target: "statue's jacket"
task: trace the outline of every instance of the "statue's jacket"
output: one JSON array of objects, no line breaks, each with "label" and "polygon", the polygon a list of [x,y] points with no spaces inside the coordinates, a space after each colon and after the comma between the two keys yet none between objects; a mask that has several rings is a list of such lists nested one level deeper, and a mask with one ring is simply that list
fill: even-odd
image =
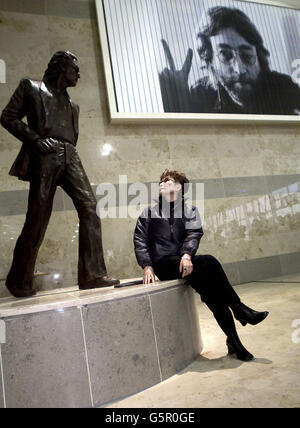
[{"label": "statue's jacket", "polygon": [[[30,181],[32,173],[31,163],[33,143],[40,138],[46,138],[51,127],[51,121],[55,119],[55,114],[53,115],[50,109],[50,101],[53,95],[47,87],[44,81],[37,81],[23,78],[11,98],[8,104],[4,109],[1,116],[1,124],[12,134],[23,143],[20,151],[9,172],[10,175],[16,176],[21,180]],[[69,98],[73,120],[74,136],[75,138],[74,145],[76,145],[78,137],[78,128],[79,106]],[[27,119],[27,124],[22,120],[25,116]]]}]

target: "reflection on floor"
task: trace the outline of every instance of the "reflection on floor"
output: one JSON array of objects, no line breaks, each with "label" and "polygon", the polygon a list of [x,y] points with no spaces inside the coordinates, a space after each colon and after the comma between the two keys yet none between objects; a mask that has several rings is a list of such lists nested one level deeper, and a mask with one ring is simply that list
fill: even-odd
[{"label": "reflection on floor", "polygon": [[224,335],[217,325],[210,312],[202,302],[198,301],[199,318],[204,346],[202,354],[191,364],[182,371],[166,381],[142,392],[105,406],[113,408],[129,407],[134,408],[178,408],[182,407],[191,408],[223,407],[228,408],[248,407],[257,408],[300,407],[300,274],[297,274],[258,282],[240,285],[235,287],[243,302],[256,310],[267,310],[271,313],[262,323],[256,326],[248,325],[244,327],[237,323],[238,332],[244,345],[256,358],[250,362],[243,362],[228,356]]}]

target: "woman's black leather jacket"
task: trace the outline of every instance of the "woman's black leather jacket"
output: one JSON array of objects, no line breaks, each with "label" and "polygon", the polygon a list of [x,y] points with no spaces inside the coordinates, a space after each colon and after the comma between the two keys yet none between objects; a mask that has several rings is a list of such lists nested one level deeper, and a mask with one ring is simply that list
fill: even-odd
[{"label": "woman's black leather jacket", "polygon": [[154,205],[146,208],[138,219],[134,233],[134,244],[135,252],[138,263],[141,267],[150,266],[154,263],[167,256],[188,254],[192,256],[197,252],[200,240],[203,235],[200,216],[197,208],[188,204],[181,198],[176,200],[173,207],[162,198]]}]

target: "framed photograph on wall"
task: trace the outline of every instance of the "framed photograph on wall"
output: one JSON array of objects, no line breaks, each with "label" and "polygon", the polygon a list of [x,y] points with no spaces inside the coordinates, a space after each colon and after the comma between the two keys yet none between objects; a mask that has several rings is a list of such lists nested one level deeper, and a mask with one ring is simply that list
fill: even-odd
[{"label": "framed photograph on wall", "polygon": [[300,124],[300,7],[284,7],[281,1],[201,0],[96,0],[98,22],[104,65],[111,121],[115,123],[171,123],[175,122],[190,123],[212,122],[243,123],[247,121]]}]

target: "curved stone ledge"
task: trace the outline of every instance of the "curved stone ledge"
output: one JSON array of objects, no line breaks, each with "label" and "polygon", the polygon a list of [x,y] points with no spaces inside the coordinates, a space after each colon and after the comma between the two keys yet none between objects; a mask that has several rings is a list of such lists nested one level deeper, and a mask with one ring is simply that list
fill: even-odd
[{"label": "curved stone ledge", "polygon": [[159,282],[154,286],[133,286],[115,289],[111,288],[80,291],[76,288],[58,290],[50,294],[43,292],[29,299],[1,299],[0,307],[1,327],[5,326],[6,334],[0,349],[0,407],[95,407],[143,390],[156,384],[175,374],[193,361],[202,349],[200,330],[193,289],[180,280]]}]

